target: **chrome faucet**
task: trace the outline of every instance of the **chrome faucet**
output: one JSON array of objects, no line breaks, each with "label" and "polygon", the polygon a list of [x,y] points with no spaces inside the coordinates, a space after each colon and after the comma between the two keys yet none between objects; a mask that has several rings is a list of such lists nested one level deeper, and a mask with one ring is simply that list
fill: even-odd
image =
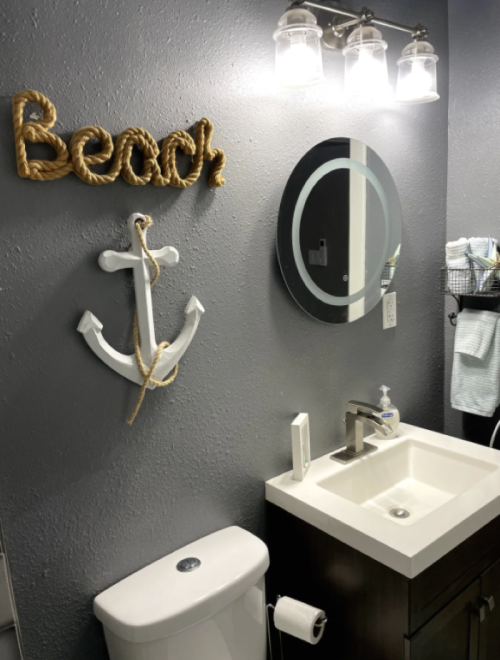
[{"label": "chrome faucet", "polygon": [[363,425],[366,424],[388,436],[393,432],[392,428],[382,417],[383,409],[375,405],[357,401],[350,401],[347,403],[345,420],[346,426],[346,448],[331,455],[331,459],[342,463],[347,463],[373,452],[379,448],[374,445],[364,442],[363,433]]}]

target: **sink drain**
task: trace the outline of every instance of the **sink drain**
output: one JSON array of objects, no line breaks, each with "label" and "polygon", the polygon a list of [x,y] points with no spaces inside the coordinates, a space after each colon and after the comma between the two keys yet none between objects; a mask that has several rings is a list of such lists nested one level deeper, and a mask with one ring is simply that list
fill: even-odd
[{"label": "sink drain", "polygon": [[394,508],[389,510],[390,515],[398,519],[404,519],[409,517],[411,513],[407,510],[403,508]]}]

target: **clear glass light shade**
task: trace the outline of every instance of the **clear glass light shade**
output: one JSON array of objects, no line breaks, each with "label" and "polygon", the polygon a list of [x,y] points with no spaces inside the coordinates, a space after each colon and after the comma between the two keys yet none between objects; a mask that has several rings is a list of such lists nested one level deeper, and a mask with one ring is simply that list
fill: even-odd
[{"label": "clear glass light shade", "polygon": [[388,75],[386,56],[387,43],[383,40],[380,32],[372,26],[361,26],[352,32],[343,51],[345,58],[345,91],[352,95],[375,96],[386,94],[389,90]]},{"label": "clear glass light shade", "polygon": [[278,24],[278,29],[272,34],[276,42],[276,82],[280,85],[290,87],[298,87],[312,85],[323,81],[323,70],[321,46],[320,39],[323,31],[317,24],[316,17],[306,9],[296,8],[288,11],[282,16]]},{"label": "clear glass light shade", "polygon": [[439,59],[434,53],[434,48],[428,43],[423,41],[410,43],[403,51],[402,56],[398,61],[399,70],[396,97],[396,101],[403,104],[414,104],[431,102],[440,99],[437,90],[436,63]]}]

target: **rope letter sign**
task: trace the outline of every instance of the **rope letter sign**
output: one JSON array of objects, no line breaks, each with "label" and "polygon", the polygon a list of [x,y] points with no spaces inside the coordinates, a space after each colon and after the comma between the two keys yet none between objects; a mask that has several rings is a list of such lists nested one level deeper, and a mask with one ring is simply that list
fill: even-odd
[{"label": "rope letter sign", "polygon": [[[160,149],[150,133],[138,127],[129,128],[119,135],[114,146],[110,134],[100,126],[87,126],[76,131],[72,137],[68,148],[61,138],[50,132],[56,121],[56,109],[46,96],[31,89],[15,95],[13,101],[13,114],[18,174],[22,177],[40,181],[59,179],[74,171],[84,182],[93,185],[104,185],[113,181],[121,174],[126,181],[133,185],[144,185],[151,181],[153,185],[162,187],[169,185],[180,188],[188,188],[199,178],[204,161],[212,162],[208,184],[213,187],[222,187],[226,181],[221,174],[225,164],[225,156],[222,149],[211,147],[213,124],[205,117],[198,122],[194,140],[186,131],[179,130],[170,134],[164,139]],[[54,148],[56,155],[54,160],[27,159],[26,142],[45,143]],[[186,178],[181,178],[176,167],[176,148],[193,157],[191,169]],[[24,108],[28,102],[35,102],[43,109],[43,117],[34,121],[24,121]],[[142,149],[144,162],[141,173],[137,175],[133,170],[130,161],[134,145]],[[84,155],[85,145],[93,138],[98,138],[103,148],[98,154]],[[88,167],[107,162],[114,156],[107,174],[94,174]]]}]

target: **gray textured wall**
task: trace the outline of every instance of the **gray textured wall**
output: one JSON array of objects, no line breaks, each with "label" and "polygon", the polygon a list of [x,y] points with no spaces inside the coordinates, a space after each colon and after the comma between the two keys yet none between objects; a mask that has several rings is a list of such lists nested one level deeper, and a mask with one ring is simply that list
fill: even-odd
[{"label": "gray textured wall", "polygon": [[[447,210],[447,240],[455,240],[462,237],[491,235],[500,240],[499,214],[500,146],[500,125],[496,119],[500,113],[500,72],[496,55],[498,32],[500,28],[500,4],[494,0],[482,0],[479,12],[464,0],[454,0],[449,3],[450,62],[448,189]],[[451,408],[449,395],[455,331],[448,322],[447,313],[458,310],[453,298],[446,300],[445,331],[445,430],[449,434],[467,438],[484,444],[488,442],[498,417],[488,419],[462,413]],[[497,302],[482,299],[474,305],[486,309],[497,310]]]},{"label": "gray textured wall", "polygon": [[[274,45],[270,35],[287,3],[275,0],[152,0],[145,4],[115,0],[71,3],[60,0],[35,3],[22,1],[2,6],[0,45],[0,115],[1,283],[0,513],[8,547],[27,660],[100,660],[106,656],[102,634],[90,607],[95,594],[128,574],[193,540],[234,522],[261,535],[265,534],[263,481],[291,467],[289,423],[300,410],[311,414],[313,456],[318,456],[342,444],[342,410],[348,397],[377,401],[379,385],[388,383],[404,420],[438,430],[442,428],[443,304],[438,285],[445,230],[447,146],[447,5],[430,0],[373,0],[372,9],[395,20],[427,23],[440,56],[441,102],[419,107],[374,106],[337,97],[333,86],[298,92],[277,92],[272,85]],[[383,332],[380,306],[355,324],[333,327],[316,322],[300,311],[286,291],[276,264],[274,241],[279,199],[292,168],[306,151],[325,138],[347,135],[366,141],[387,162],[400,192],[404,221],[401,267],[395,282],[399,298],[399,326]],[[129,126],[141,125],[159,139],[175,128],[187,128],[205,114],[215,123],[214,145],[227,150],[226,187],[215,191],[207,188],[207,171],[190,190],[135,188],[122,181],[103,187],[89,187],[74,176],[48,184],[22,180],[16,175],[10,108],[10,96],[27,87],[45,92],[58,109],[57,132],[67,137],[80,126],[98,122],[115,135]],[[130,276],[101,272],[96,261],[101,250],[127,248],[125,220],[131,211],[150,213],[157,222],[150,232],[151,245],[176,245],[182,258],[179,267],[164,273],[153,295],[160,338],[173,338],[183,323],[182,311],[191,293],[198,296],[207,310],[173,387],[149,394],[133,428],[124,423],[138,390],[99,362],[75,330],[81,313],[89,308],[104,322],[106,338],[119,350],[130,350],[133,297]],[[395,62],[408,37],[388,31],[391,77],[395,83]],[[341,58],[327,57],[329,73],[341,75]]]}]

